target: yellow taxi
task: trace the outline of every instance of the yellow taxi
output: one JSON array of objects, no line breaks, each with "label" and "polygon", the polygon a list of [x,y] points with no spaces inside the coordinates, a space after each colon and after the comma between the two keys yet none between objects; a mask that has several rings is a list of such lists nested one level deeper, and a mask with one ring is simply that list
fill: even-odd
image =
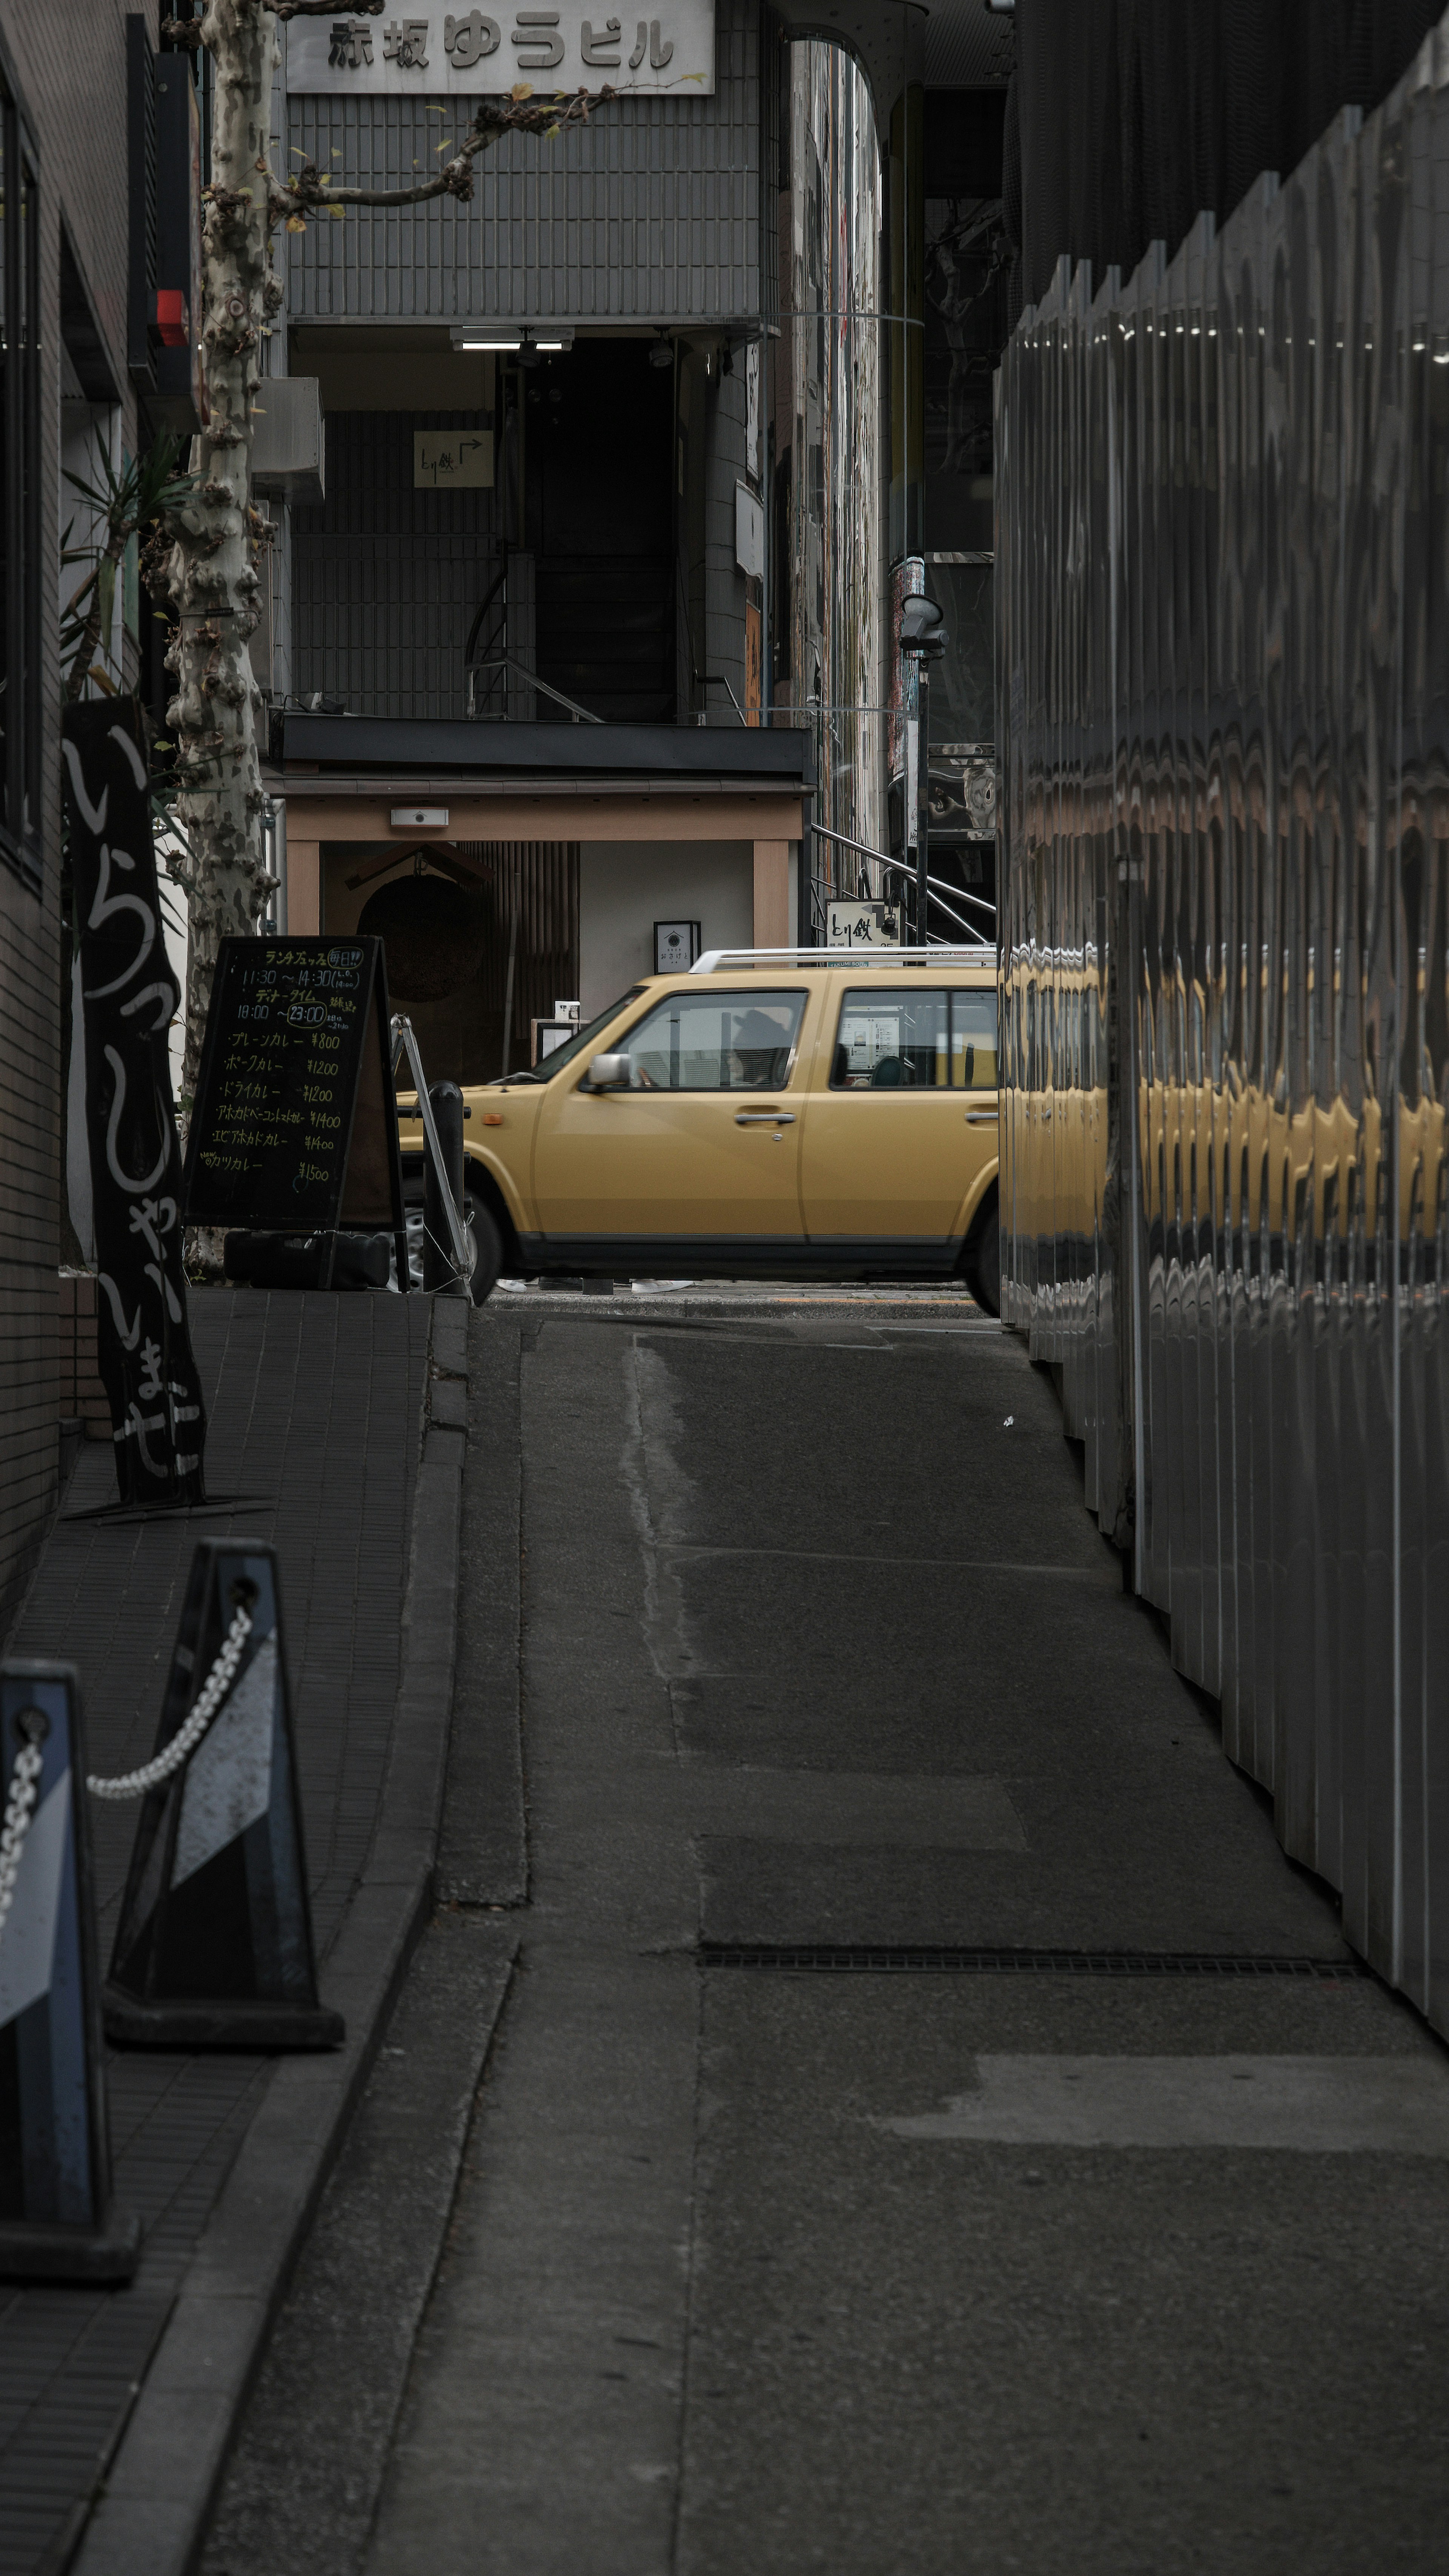
[{"label": "yellow taxi", "polygon": [[[991,1313],[998,1310],[997,988],[993,951],[933,948],[928,951],[755,950],[706,952],[687,973],[643,979],[535,1068],[465,1090],[467,1193],[476,1254],[472,1294],[486,1297],[500,1275],[927,1283],[963,1279]],[[422,1128],[401,1104],[400,1140],[410,1160],[423,1152]]]}]

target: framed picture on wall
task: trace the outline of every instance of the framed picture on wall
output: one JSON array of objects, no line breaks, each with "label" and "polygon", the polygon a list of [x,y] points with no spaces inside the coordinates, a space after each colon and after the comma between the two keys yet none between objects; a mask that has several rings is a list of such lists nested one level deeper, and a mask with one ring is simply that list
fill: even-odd
[{"label": "framed picture on wall", "polygon": [[655,974],[665,974],[687,971],[697,959],[702,949],[701,924],[697,921],[655,921],[654,927],[655,949]]},{"label": "framed picture on wall", "polygon": [[534,1018],[531,1023],[532,1039],[532,1063],[537,1066],[559,1047],[578,1035],[577,1018]]}]

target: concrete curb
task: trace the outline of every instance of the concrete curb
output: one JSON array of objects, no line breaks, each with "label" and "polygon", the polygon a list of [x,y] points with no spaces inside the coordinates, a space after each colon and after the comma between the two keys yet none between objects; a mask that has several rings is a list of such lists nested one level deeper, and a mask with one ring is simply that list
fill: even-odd
[{"label": "concrete curb", "polygon": [[345,2014],[348,2040],[335,2054],[280,2059],[193,2257],[73,2563],[76,2576],[186,2576],[198,2557],[231,2443],[270,2329],[430,1908],[452,1705],[466,1420],[467,1304],[437,1297],[432,1311],[427,1410],[415,1492],[403,1624],[403,1662],[388,1771],[369,1859],[323,1968],[324,1999]]},{"label": "concrete curb", "polygon": [[760,1293],[691,1293],[669,1296],[617,1293],[612,1296],[564,1290],[509,1295],[501,1309],[533,1324],[550,1317],[612,1322],[769,1319],[782,1324],[850,1315],[862,1322],[947,1322],[1000,1330],[997,1319],[976,1304],[965,1289],[917,1292],[916,1296],[859,1290],[798,1292],[786,1287]]}]

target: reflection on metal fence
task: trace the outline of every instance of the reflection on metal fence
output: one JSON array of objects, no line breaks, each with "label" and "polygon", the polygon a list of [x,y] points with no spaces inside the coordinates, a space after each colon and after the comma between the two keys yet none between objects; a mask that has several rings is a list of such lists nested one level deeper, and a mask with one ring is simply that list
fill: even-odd
[{"label": "reflection on metal fence", "polygon": [[1222,1701],[1226,1750],[1271,1789],[1284,1845],[1342,1889],[1348,1936],[1442,2028],[1449,2031],[1449,1372],[1445,1365],[1449,1063],[1449,18],[1372,119],[1344,112],[1286,185],[1263,177],[1218,235],[1204,216],[1172,263],[1150,253],[1127,286],[1066,273],[1016,330],[998,379],[998,677],[1004,853],[1003,1311],[1061,1371],[1068,1431],[1086,1440],[1088,1496],[1106,1530],[1133,1548],[1137,1588],[1169,1614],[1175,1661]]}]

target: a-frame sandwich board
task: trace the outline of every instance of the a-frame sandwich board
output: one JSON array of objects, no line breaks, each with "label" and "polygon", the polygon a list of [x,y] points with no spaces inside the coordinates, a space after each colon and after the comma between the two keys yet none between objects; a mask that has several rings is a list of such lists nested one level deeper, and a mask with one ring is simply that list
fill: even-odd
[{"label": "a-frame sandwich board", "polygon": [[216,967],[184,1165],[184,1218],[188,1225],[328,1237],[318,1285],[330,1286],[338,1230],[388,1229],[394,1236],[400,1290],[409,1284],[385,959],[380,937],[224,938]]}]

